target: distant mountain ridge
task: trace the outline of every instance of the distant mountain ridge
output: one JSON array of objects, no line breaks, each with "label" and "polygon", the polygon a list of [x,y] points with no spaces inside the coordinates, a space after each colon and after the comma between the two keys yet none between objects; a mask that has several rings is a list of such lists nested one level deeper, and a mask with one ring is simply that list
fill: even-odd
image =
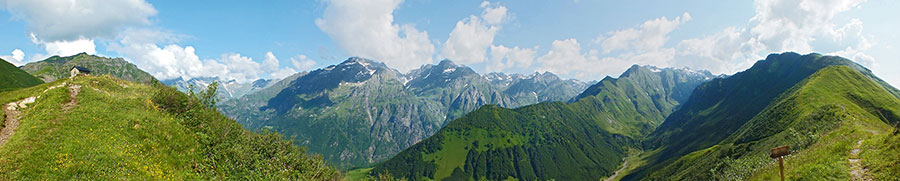
[{"label": "distant mountain ridge", "polygon": [[65,57],[53,56],[41,61],[31,62],[23,66],[22,69],[45,82],[50,82],[62,78],[70,77],[70,69],[74,66],[79,66],[87,68],[91,70],[91,74],[98,75],[107,74],[124,80],[148,84],[156,80],[153,76],[121,58],[110,58],[91,55],[84,53],[80,53],[75,55]]},{"label": "distant mountain ridge", "polygon": [[[516,91],[534,94],[510,95],[508,86],[499,86],[468,67],[455,64],[449,60],[423,66],[404,74],[379,62],[362,58],[352,57],[341,63],[287,78],[270,87],[223,104],[220,108],[226,114],[252,129],[270,128],[290,136],[296,136],[297,142],[310,148],[312,152],[323,154],[326,160],[345,168],[369,165],[387,158],[432,134],[449,121],[484,105],[495,104],[505,107],[518,107],[539,102],[533,95],[538,93],[541,101],[565,101],[571,99],[585,87],[580,81],[559,79],[555,74],[545,74],[540,78],[522,76],[512,81],[524,85],[528,82],[538,82],[537,86],[518,88]],[[541,85],[555,86],[549,91],[542,91]]]},{"label": "distant mountain ridge", "polygon": [[217,77],[196,77],[186,80],[180,77],[173,79],[160,81],[165,85],[172,86],[183,92],[187,92],[190,87],[193,86],[195,92],[205,89],[207,86],[213,82],[217,82],[219,84],[217,97],[219,98],[219,103],[223,103],[228,100],[238,98],[250,93],[260,90],[269,86],[273,83],[277,82],[281,79],[259,79],[252,82],[244,83],[240,83],[234,80],[227,80]]},{"label": "distant mountain ridge", "polygon": [[[414,180],[432,179],[471,180],[497,180],[513,178],[524,180],[546,180],[550,179],[573,180],[595,180],[614,171],[629,149],[636,149],[639,145],[637,141],[652,130],[687,97],[670,96],[680,91],[688,90],[714,77],[710,74],[690,74],[684,70],[668,69],[661,70],[651,66],[634,66],[618,78],[607,78],[592,86],[594,93],[580,98],[571,103],[547,102],[511,109],[490,105],[484,106],[451,122],[435,134],[384,162],[375,166],[371,174],[386,174]],[[506,77],[499,74],[492,74],[496,81]],[[543,75],[537,75],[535,79],[541,79]]]}]

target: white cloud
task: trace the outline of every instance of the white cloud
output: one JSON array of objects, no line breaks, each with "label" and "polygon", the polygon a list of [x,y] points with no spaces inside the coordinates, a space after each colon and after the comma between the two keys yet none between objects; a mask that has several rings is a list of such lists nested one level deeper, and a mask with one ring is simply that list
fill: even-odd
[{"label": "white cloud", "polygon": [[537,61],[541,64],[537,71],[548,71],[568,77],[575,77],[581,79],[588,79],[598,75],[598,69],[602,67],[595,51],[584,55],[581,51],[581,47],[576,39],[567,39],[565,40],[555,40],[552,44],[551,50],[546,54],[538,58]]},{"label": "white cloud", "polygon": [[487,24],[495,25],[503,22],[508,19],[507,8],[496,3],[491,3],[487,1],[483,1],[480,7],[485,9],[484,10],[481,16]]},{"label": "white cloud", "polygon": [[511,48],[500,45],[492,45],[490,48],[490,53],[491,57],[485,68],[489,71],[501,71],[513,68],[526,68],[531,66],[535,59],[536,53],[535,48],[521,48],[517,46]]},{"label": "white cloud", "polygon": [[479,18],[474,16],[470,16],[464,20],[458,21],[455,28],[452,31],[448,39],[444,44],[441,53],[442,56],[461,64],[467,64],[480,63],[484,61],[487,49],[492,45],[494,37],[499,27],[485,25]]},{"label": "white cloud", "polygon": [[96,54],[96,47],[93,40],[89,39],[78,39],[80,40],[68,41],[64,41],[66,40],[59,41],[42,43],[48,55],[69,56],[84,52],[90,54]]},{"label": "white cloud", "polygon": [[580,45],[575,39],[559,40],[553,42],[552,49],[546,54],[536,60],[541,64],[538,71],[549,71],[565,76],[569,76],[581,79],[592,79],[610,75],[614,76],[621,73],[633,64],[652,65],[663,67],[670,66],[670,62],[675,59],[676,49],[663,47],[669,38],[667,35],[692,18],[686,11],[681,16],[670,19],[666,17],[662,17],[646,21],[636,27],[613,31],[598,35],[592,42],[601,46],[602,53],[597,50],[588,50],[587,53],[583,53]]},{"label": "white cloud", "polygon": [[503,22],[507,16],[507,9],[497,3],[491,3],[485,0],[480,7],[484,9],[481,17],[472,15],[464,19],[457,22],[455,27],[450,34],[441,51],[441,56],[452,60],[461,64],[472,64],[485,62],[486,50],[492,46],[495,35],[500,28],[499,24]]},{"label": "white cloud", "polygon": [[68,56],[83,52],[96,55],[95,39],[102,38],[113,38],[127,26],[140,25],[147,25],[151,23],[150,17],[157,13],[156,9],[144,0],[123,0],[115,1],[93,0],[81,0],[77,1],[67,0],[45,0],[41,1],[29,0],[2,0],[0,8],[6,9],[12,14],[13,18],[24,21],[32,42],[44,48],[46,53],[36,53],[32,55],[31,61],[41,60],[53,55]]},{"label": "white cloud", "polygon": [[690,67],[697,69],[705,69],[715,73],[733,73],[748,68],[758,60],[764,58],[760,53],[764,51],[765,46],[755,41],[747,41],[751,39],[744,29],[733,27],[729,27],[717,33],[700,38],[683,40],[677,45],[679,57],[672,64]]},{"label": "white cloud", "polygon": [[140,25],[151,24],[149,17],[154,16],[157,12],[153,6],[143,0],[118,0],[114,1],[100,0],[81,0],[77,1],[69,0],[4,0],[5,8],[13,14],[14,18],[24,20],[27,26],[28,31],[34,34],[42,41],[50,42],[63,41],[75,41],[100,37],[113,38],[124,27],[130,25]]},{"label": "white cloud", "polygon": [[[259,79],[259,74],[263,73],[261,65],[250,58],[237,53],[227,53],[220,56],[222,57],[216,63],[222,64],[225,66],[224,70],[216,69],[220,72],[218,76],[227,80],[231,80],[233,79],[239,82],[248,82],[253,81]],[[206,63],[211,63],[216,60],[207,60]],[[207,72],[213,74],[217,72]]]},{"label": "white cloud", "polygon": [[282,78],[297,72],[292,68],[281,68],[280,62],[272,52],[266,52],[261,64],[251,58],[237,53],[226,53],[215,59],[200,59],[193,46],[183,46],[175,43],[184,36],[166,32],[143,29],[129,29],[120,34],[117,42],[113,42],[108,45],[108,50],[119,53],[143,70],[162,80],[177,78],[190,79],[196,77],[219,77],[224,80],[235,80],[242,83],[253,81],[260,78]]},{"label": "white cloud", "polygon": [[619,50],[634,50],[641,51],[656,50],[663,46],[668,39],[668,34],[674,30],[680,25],[690,20],[691,18],[690,14],[686,12],[681,16],[670,20],[665,17],[658,18],[653,20],[647,21],[642,24],[637,28],[631,28],[607,33],[608,37],[599,36],[593,42],[600,42],[603,53],[608,53]]},{"label": "white cloud", "polygon": [[327,0],[327,6],[324,11],[323,17],[316,20],[316,25],[327,34],[343,49],[352,55],[375,59],[383,62],[404,72],[415,68],[424,63],[431,63],[435,48],[429,39],[426,31],[419,31],[412,24],[399,25],[394,23],[393,12],[403,0]]},{"label": "white cloud", "polygon": [[275,55],[271,52],[267,52],[263,61],[262,65],[263,74],[268,73],[271,78],[283,78],[291,75],[297,73],[295,69],[287,67],[281,68],[279,61]]},{"label": "white cloud", "polygon": [[14,49],[11,53],[11,55],[0,55],[0,59],[6,60],[8,62],[16,66],[21,66],[25,64],[23,61],[25,57],[25,53],[22,50],[18,49]]},{"label": "white cloud", "polygon": [[298,55],[291,58],[290,59],[294,67],[298,70],[305,71],[313,69],[315,67],[316,63],[314,60],[310,59],[305,55]]},{"label": "white cloud", "polygon": [[803,54],[823,50],[813,45],[834,45],[845,48],[832,52],[823,52],[848,58],[870,67],[877,64],[872,56],[865,53],[873,44],[862,34],[863,22],[857,19],[853,19],[848,23],[839,27],[835,23],[835,17],[839,14],[860,6],[865,0],[803,0],[799,1],[787,0],[755,0],[756,15],[750,21],[748,29],[729,27],[717,33],[699,38],[683,40],[678,44],[678,56],[675,64],[707,69],[714,73],[731,73],[748,68],[757,60],[762,59],[767,54],[788,51],[793,51]]}]

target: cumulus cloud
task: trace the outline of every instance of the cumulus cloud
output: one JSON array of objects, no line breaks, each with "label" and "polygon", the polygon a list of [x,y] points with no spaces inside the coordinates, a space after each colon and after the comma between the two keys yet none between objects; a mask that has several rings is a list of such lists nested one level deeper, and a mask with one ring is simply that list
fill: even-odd
[{"label": "cumulus cloud", "polygon": [[646,21],[637,28],[630,28],[607,33],[606,37],[601,36],[594,40],[596,42],[600,42],[603,53],[609,53],[618,50],[630,50],[632,49],[640,51],[656,50],[663,46],[668,39],[668,34],[673,31],[679,26],[691,19],[690,13],[685,12],[681,16],[670,20],[666,17],[662,17],[652,20]]},{"label": "cumulus cloud", "polygon": [[479,7],[484,8],[483,12],[481,16],[487,24],[495,25],[504,22],[508,17],[507,8],[498,4],[500,3],[492,3],[488,1],[483,1]]},{"label": "cumulus cloud", "polygon": [[569,77],[575,77],[581,79],[585,79],[595,77],[598,72],[596,70],[602,67],[596,54],[596,51],[585,54],[581,52],[581,46],[576,39],[567,39],[563,40],[555,40],[552,44],[551,48],[548,53],[536,59],[542,64],[537,70],[538,72],[547,71]]},{"label": "cumulus cloud", "polygon": [[196,77],[218,77],[225,80],[235,80],[239,82],[249,82],[261,78],[281,78],[297,71],[287,68],[281,68],[278,60],[272,52],[267,52],[261,64],[251,58],[237,53],[226,53],[215,59],[200,59],[193,46],[182,46],[175,43],[180,35],[164,32],[148,30],[129,30],[122,33],[117,42],[109,43],[108,50],[124,55],[126,59],[156,77],[163,80],[177,78],[190,79]]},{"label": "cumulus cloud", "polygon": [[[507,9],[498,3],[491,3],[485,0],[480,6],[483,10],[481,17],[473,15],[457,22],[454,28],[451,32],[448,39],[443,45],[441,52],[441,56],[452,60],[461,64],[470,64],[481,63],[485,61],[488,48],[497,49],[502,48],[492,48],[494,38],[497,32],[500,28],[499,24],[503,22],[507,17]],[[497,64],[497,62],[492,62],[491,64]]]},{"label": "cumulus cloud", "polygon": [[679,59],[678,57],[672,64],[690,67],[697,69],[704,69],[719,73],[732,73],[747,68],[757,61],[765,56],[760,54],[765,49],[764,45],[756,41],[747,41],[751,39],[744,29],[733,27],[728,27],[716,33],[700,38],[682,40],[677,46]]},{"label": "cumulus cloud", "polygon": [[485,60],[485,54],[488,48],[493,44],[493,40],[499,27],[486,25],[479,17],[471,16],[468,18],[457,22],[456,26],[452,31],[448,39],[444,44],[441,53],[443,57],[453,60],[461,64],[467,64],[480,63]]},{"label": "cumulus cloud", "polygon": [[513,68],[527,68],[531,66],[534,61],[536,54],[535,49],[538,47],[530,48],[521,48],[517,46],[511,48],[501,45],[492,45],[490,48],[490,57],[489,61],[486,65],[486,69],[489,71],[501,71]]},{"label": "cumulus cloud", "polygon": [[33,54],[32,60],[44,59],[53,55],[68,56],[83,52],[96,54],[96,47],[94,40],[98,38],[114,38],[124,27],[136,25],[146,25],[151,23],[150,17],[156,15],[156,9],[144,0],[120,0],[116,1],[88,0],[73,1],[69,0],[47,0],[43,1],[25,0],[3,0],[1,8],[8,10],[14,18],[25,22],[28,33],[31,37],[32,42],[44,48],[47,54],[39,53]]},{"label": "cumulus cloud", "polygon": [[80,40],[69,41],[61,40],[63,41],[46,42],[40,43],[45,49],[48,55],[69,56],[84,52],[90,54],[96,54],[96,47],[93,39],[78,39]]},{"label": "cumulus cloud", "polygon": [[535,60],[540,63],[537,71],[550,71],[561,75],[584,79],[592,79],[610,75],[618,75],[630,66],[634,64],[662,66],[662,67],[671,66],[670,62],[675,58],[676,49],[663,47],[669,38],[668,34],[675,30],[680,26],[691,19],[691,15],[685,11],[681,16],[670,19],[666,17],[662,17],[646,21],[635,27],[608,32],[597,37],[591,41],[600,45],[600,50],[590,50],[583,52],[580,44],[575,39],[557,40],[552,43],[551,51]]},{"label": "cumulus cloud", "polygon": [[305,55],[299,55],[295,56],[290,58],[290,59],[295,69],[303,71],[311,70],[311,69],[315,68],[316,62]]},{"label": "cumulus cloud", "polygon": [[279,61],[275,55],[271,52],[267,52],[264,59],[262,64],[262,68],[264,72],[261,73],[266,74],[264,73],[268,72],[271,78],[275,78],[280,79],[291,75],[297,73],[295,69],[287,67],[281,68]]},{"label": "cumulus cloud", "polygon": [[99,37],[113,38],[124,27],[130,25],[141,25],[151,23],[149,17],[154,16],[157,12],[153,6],[143,0],[118,0],[114,1],[98,0],[81,0],[77,1],[67,0],[4,0],[5,8],[13,14],[14,18],[25,20],[28,31],[36,35],[40,40],[49,42],[62,41],[75,41],[85,39],[91,39]]},{"label": "cumulus cloud", "polygon": [[6,60],[8,62],[16,66],[21,66],[25,64],[21,61],[23,61],[25,57],[25,53],[22,50],[18,49],[14,49],[11,53],[11,55],[0,55],[0,59]]},{"label": "cumulus cloud", "polygon": [[433,62],[434,45],[430,42],[427,31],[420,31],[410,24],[399,25],[394,23],[393,12],[403,0],[326,0],[327,4],[323,16],[315,21],[316,25],[327,34],[343,49],[352,55],[375,59],[383,62],[404,72],[416,68],[421,64]]},{"label": "cumulus cloud", "polygon": [[756,15],[750,19],[748,28],[729,27],[717,33],[698,38],[682,40],[678,45],[678,59],[675,64],[708,69],[714,73],[731,73],[748,68],[757,60],[762,59],[768,53],[791,51],[802,53],[809,53],[822,50],[815,47],[813,41],[817,45],[834,45],[845,48],[832,52],[822,52],[826,54],[837,55],[852,59],[866,66],[872,67],[877,64],[872,56],[865,53],[873,44],[862,34],[863,22],[858,19],[853,19],[845,25],[840,26],[835,24],[835,17],[839,14],[858,7],[866,0],[827,0],[823,1],[809,0],[794,1],[790,0],[756,0],[754,4]]},{"label": "cumulus cloud", "polygon": [[69,41],[67,40],[62,40],[50,42],[45,42],[40,40],[36,38],[34,34],[31,34],[32,42],[44,48],[46,54],[37,53],[32,56],[31,61],[37,61],[42,60],[54,55],[63,56],[69,56],[81,53],[96,54],[96,46],[93,39],[81,39]]}]

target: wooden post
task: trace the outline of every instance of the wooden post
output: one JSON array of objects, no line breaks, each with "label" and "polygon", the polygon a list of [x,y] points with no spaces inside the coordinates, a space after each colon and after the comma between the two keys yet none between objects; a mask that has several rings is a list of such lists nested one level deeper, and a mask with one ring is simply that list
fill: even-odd
[{"label": "wooden post", "polygon": [[778,158],[779,163],[780,167],[780,172],[781,180],[783,181],[785,180],[784,175],[784,173],[783,156],[790,155],[789,146],[781,146],[771,149],[770,157],[773,158]]},{"label": "wooden post", "polygon": [[784,176],[784,172],[783,157],[779,157],[778,160],[779,160],[780,170],[780,176],[782,181],[786,180],[785,179]]}]

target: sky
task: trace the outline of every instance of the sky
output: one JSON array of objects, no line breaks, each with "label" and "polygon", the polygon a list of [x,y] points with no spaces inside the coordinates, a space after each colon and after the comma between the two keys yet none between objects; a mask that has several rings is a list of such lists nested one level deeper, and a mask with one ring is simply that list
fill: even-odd
[{"label": "sky", "polygon": [[477,0],[444,1],[422,0],[273,0],[269,1],[83,0],[0,0],[0,57],[16,65],[42,60],[53,55],[68,56],[83,52],[109,57],[121,57],[160,79],[203,77],[215,76],[247,82],[262,78],[282,78],[297,72],[308,71],[338,63],[352,56],[374,59],[404,72],[445,59],[471,67],[480,73],[495,72],[517,73],[552,72],[564,78],[599,80],[606,76],[616,77],[633,64],[706,70],[716,74],[732,74],[746,69],[769,54],[788,51],[842,56],[862,64],[893,85],[900,85],[900,53],[898,49],[900,22],[900,0],[777,0],[731,1],[709,0],[665,1],[516,0],[481,1]]}]

